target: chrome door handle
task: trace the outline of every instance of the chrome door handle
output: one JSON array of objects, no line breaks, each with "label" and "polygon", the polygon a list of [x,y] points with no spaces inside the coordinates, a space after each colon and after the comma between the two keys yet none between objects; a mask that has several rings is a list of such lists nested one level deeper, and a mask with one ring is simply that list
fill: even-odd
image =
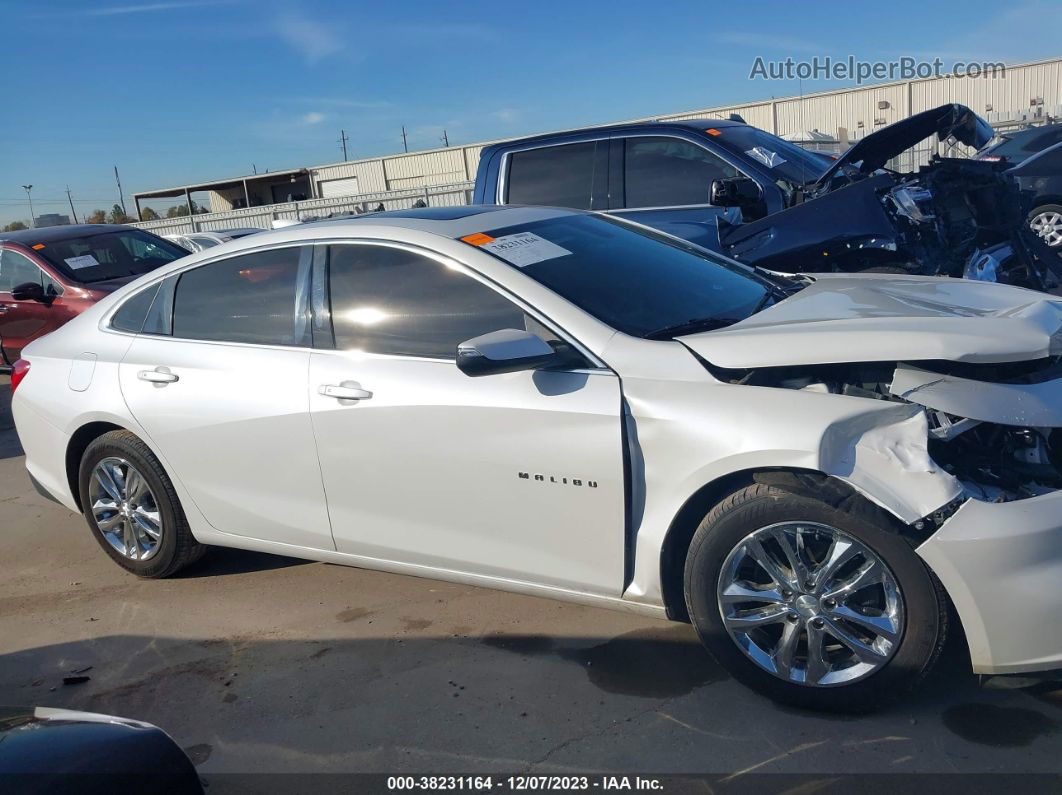
[{"label": "chrome door handle", "polygon": [[179,381],[179,376],[171,372],[168,368],[160,366],[152,370],[140,370],[137,374],[138,379],[155,384],[165,384]]},{"label": "chrome door handle", "polygon": [[344,381],[338,385],[328,384],[319,386],[318,391],[321,395],[341,400],[366,400],[373,397],[373,393],[362,388],[358,382],[352,381]]}]

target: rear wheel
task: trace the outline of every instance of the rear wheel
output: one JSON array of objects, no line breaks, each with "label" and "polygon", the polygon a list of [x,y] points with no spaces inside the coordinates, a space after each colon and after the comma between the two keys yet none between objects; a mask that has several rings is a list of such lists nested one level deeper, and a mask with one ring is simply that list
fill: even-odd
[{"label": "rear wheel", "polygon": [[90,444],[83,455],[79,472],[79,488],[84,515],[97,541],[108,555],[123,568],[141,577],[160,578],[170,576],[201,557],[207,548],[194,540],[172,483],[157,458],[138,437],[128,431],[113,431],[99,437]]},{"label": "rear wheel", "polygon": [[865,711],[903,695],[926,674],[942,648],[946,630],[945,598],[937,582],[884,512],[859,497],[827,501],[759,483],[736,492],[710,511],[695,533],[685,565],[685,590],[690,617],[705,646],[737,679],[776,700],[801,707],[839,711]]}]

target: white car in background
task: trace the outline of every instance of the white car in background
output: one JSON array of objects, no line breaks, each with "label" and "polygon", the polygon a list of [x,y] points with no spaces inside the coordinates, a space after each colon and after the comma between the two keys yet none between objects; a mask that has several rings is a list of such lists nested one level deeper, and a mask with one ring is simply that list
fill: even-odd
[{"label": "white car in background", "polygon": [[184,234],[173,234],[164,236],[193,253],[197,253],[218,245],[265,231],[259,228],[240,228],[236,229],[229,229],[207,232],[200,232]]},{"label": "white car in background", "polygon": [[13,412],[30,475],[41,491],[83,515],[102,548],[118,565],[142,577],[167,577],[196,560],[209,544],[236,547],[505,589],[692,622],[705,645],[736,677],[778,700],[819,708],[858,711],[899,695],[923,677],[942,648],[953,601],[978,673],[1014,673],[1062,667],[1062,303],[1040,293],[995,284],[916,277],[824,275],[780,279],[657,232],[607,216],[543,208],[460,207],[408,211],[293,226],[183,259],[139,279],[25,350],[14,386]]}]

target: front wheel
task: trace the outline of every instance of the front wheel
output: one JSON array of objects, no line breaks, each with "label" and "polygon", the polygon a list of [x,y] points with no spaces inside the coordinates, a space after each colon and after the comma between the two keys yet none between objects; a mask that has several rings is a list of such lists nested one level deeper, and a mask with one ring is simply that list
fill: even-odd
[{"label": "front wheel", "polygon": [[691,619],[704,645],[735,678],[775,700],[802,707],[838,711],[867,711],[904,694],[927,673],[943,646],[946,630],[946,604],[942,589],[886,513],[861,498],[827,501],[758,483],[735,493],[711,510],[696,531],[685,564],[685,594]]},{"label": "front wheel", "polygon": [[84,514],[95,538],[104,550],[119,566],[141,577],[160,578],[169,576],[202,557],[206,547],[198,543],[193,536],[171,481],[155,455],[137,436],[127,431],[114,431],[102,435],[89,444],[82,457],[79,473],[80,496]]}]

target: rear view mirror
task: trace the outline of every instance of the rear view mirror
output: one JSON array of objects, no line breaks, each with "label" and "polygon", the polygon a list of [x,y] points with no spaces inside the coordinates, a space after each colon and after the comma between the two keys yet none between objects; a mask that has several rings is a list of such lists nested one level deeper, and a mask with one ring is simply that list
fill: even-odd
[{"label": "rear view mirror", "polygon": [[757,183],[750,179],[742,177],[737,178],[713,180],[710,187],[709,201],[711,205],[725,207],[738,207],[744,209],[750,209],[757,206],[761,200],[761,191]]},{"label": "rear view mirror", "polygon": [[46,304],[51,304],[55,296],[45,292],[41,284],[33,282],[28,282],[16,286],[12,288],[12,296],[14,300],[24,301],[31,300]]},{"label": "rear view mirror", "polygon": [[458,344],[456,366],[468,376],[479,376],[538,369],[549,366],[561,366],[573,362],[573,357],[564,350],[556,349],[540,337],[526,330],[504,329],[476,337]]}]

